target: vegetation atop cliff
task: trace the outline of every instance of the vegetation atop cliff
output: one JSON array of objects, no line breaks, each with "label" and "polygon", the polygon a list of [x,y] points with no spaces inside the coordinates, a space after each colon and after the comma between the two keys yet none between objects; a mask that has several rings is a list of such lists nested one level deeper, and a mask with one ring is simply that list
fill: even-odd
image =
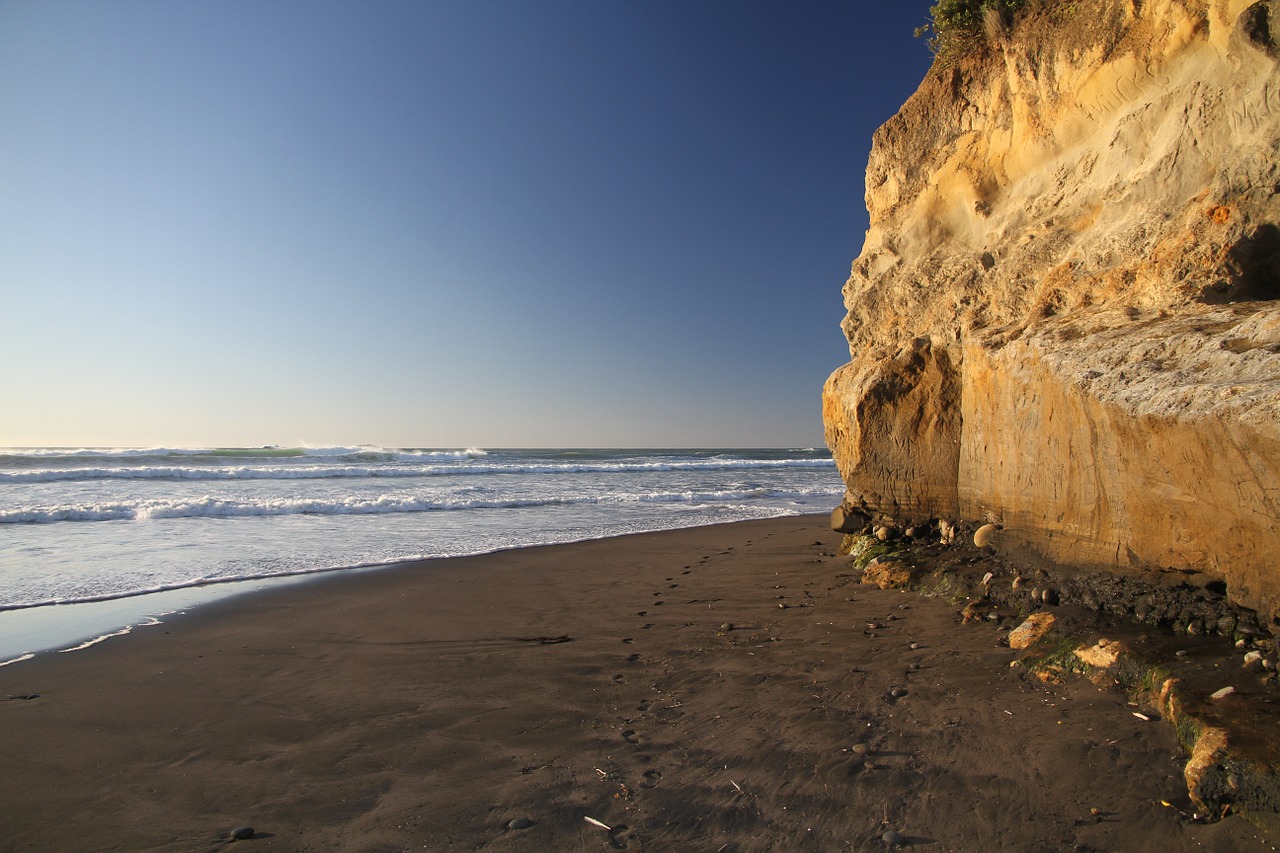
[{"label": "vegetation atop cliff", "polygon": [[969,52],[983,43],[987,28],[993,24],[1004,24],[1027,4],[1027,0],[940,0],[930,8],[931,21],[916,30],[916,35],[921,37],[933,33],[927,43],[935,56],[944,61]]}]

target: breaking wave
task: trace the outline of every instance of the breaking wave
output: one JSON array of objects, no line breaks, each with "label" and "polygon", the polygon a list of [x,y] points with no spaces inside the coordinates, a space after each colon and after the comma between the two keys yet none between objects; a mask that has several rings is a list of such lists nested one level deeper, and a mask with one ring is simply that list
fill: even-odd
[{"label": "breaking wave", "polygon": [[295,515],[365,515],[493,509],[511,509],[560,505],[664,503],[719,504],[762,499],[801,500],[830,494],[827,488],[781,490],[752,487],[748,488],[704,491],[663,491],[592,496],[573,496],[565,495],[517,499],[441,500],[385,495],[373,498],[350,497],[338,500],[281,498],[245,500],[204,497],[194,500],[157,500],[43,507],[22,507],[0,510],[0,524],[45,524],[63,522],[137,521],[152,519],[264,517]]},{"label": "breaking wave", "polygon": [[479,458],[487,455],[487,451],[472,447],[462,450],[390,449],[372,445],[315,447],[305,446],[285,447],[269,445],[252,448],[0,448],[0,466],[46,465],[60,462],[109,461],[115,460],[137,464],[157,460],[288,459],[292,458],[343,459],[355,461],[407,461],[441,459]]},{"label": "breaking wave", "polygon": [[359,465],[228,466],[219,467],[189,466],[45,468],[19,471],[0,471],[0,484],[100,480],[203,480],[216,481],[277,479],[290,480],[368,478],[405,478],[455,475],[546,474],[630,473],[802,468],[835,468],[831,459],[756,460],[710,459],[684,462],[651,462],[512,464],[503,463]]}]

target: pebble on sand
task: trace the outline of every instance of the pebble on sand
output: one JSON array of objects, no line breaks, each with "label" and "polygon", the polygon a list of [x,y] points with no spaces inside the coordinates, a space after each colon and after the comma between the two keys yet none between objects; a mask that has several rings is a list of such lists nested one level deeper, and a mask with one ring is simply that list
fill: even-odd
[{"label": "pebble on sand", "polygon": [[247,840],[252,839],[255,834],[254,828],[249,826],[241,826],[232,830],[230,834],[232,839],[237,840]]},{"label": "pebble on sand", "polygon": [[1011,632],[1008,639],[1009,647],[1016,650],[1028,648],[1047,634],[1053,627],[1056,620],[1053,615],[1043,612],[1033,614],[1024,622]]},{"label": "pebble on sand", "polygon": [[997,525],[993,523],[989,523],[980,527],[975,531],[973,539],[975,546],[980,548],[985,547],[993,542],[996,536],[998,529]]},{"label": "pebble on sand", "polygon": [[521,830],[529,828],[534,825],[534,821],[526,817],[520,817],[512,820],[508,822],[507,827],[508,830]]},{"label": "pebble on sand", "polygon": [[895,830],[888,830],[882,835],[882,839],[886,844],[895,846],[903,844],[905,841],[905,837],[900,833]]}]

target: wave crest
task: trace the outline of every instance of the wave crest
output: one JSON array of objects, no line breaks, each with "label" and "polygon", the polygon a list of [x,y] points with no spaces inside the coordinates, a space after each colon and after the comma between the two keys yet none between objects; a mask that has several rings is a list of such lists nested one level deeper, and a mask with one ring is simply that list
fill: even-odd
[{"label": "wave crest", "polygon": [[264,465],[221,466],[193,465],[40,468],[0,473],[0,484],[96,480],[227,480],[385,478],[405,478],[456,475],[534,474],[545,475],[600,473],[648,473],[800,468],[835,468],[834,461],[827,459],[765,460],[714,459],[684,462],[578,462],[533,464],[468,461],[453,464],[437,461],[442,458],[480,460],[469,451],[437,452],[408,458],[399,453],[396,460],[370,460],[396,463],[380,465]]},{"label": "wave crest", "polygon": [[194,500],[160,500],[46,507],[22,507],[0,511],[0,524],[44,524],[65,522],[132,521],[184,518],[234,518],[300,515],[360,515],[435,512],[486,509],[511,509],[563,505],[647,503],[731,503],[764,498],[802,500],[831,494],[828,488],[780,489],[745,487],[710,491],[663,491],[585,496],[555,496],[512,499],[435,500],[409,496],[381,496],[373,499],[355,497],[337,500],[283,498],[252,500],[223,499],[207,496]]}]

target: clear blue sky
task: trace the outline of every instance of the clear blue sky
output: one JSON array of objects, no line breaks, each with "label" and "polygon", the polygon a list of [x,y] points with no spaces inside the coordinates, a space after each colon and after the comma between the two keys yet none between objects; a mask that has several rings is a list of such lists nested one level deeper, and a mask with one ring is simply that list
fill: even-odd
[{"label": "clear blue sky", "polygon": [[207,0],[0,0],[0,446],[379,444],[390,446],[821,446],[820,385],[849,355],[840,331],[841,288],[867,228],[862,182],[872,134],[918,86],[931,57],[912,29],[925,22],[930,2],[691,0],[344,0]]}]

